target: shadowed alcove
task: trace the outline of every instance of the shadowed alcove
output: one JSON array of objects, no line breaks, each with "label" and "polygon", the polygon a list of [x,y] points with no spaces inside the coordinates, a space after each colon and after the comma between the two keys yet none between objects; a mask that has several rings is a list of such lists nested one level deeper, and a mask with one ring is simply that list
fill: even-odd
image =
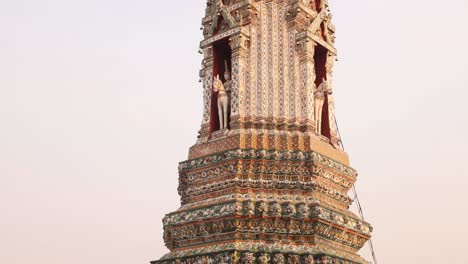
[{"label": "shadowed alcove", "polygon": [[[319,87],[323,80],[327,78],[327,71],[326,66],[328,55],[328,50],[320,45],[316,45],[315,50],[314,56],[315,66],[316,77],[315,82],[316,87]],[[330,125],[329,121],[328,98],[328,94],[326,91],[323,96],[325,97],[324,101],[322,113],[321,134],[327,138],[331,139]]]},{"label": "shadowed alcove", "polygon": [[[219,77],[224,84],[225,80],[224,76],[225,71],[231,71],[231,54],[232,54],[228,39],[226,38],[213,43],[213,77],[216,78],[219,74]],[[220,126],[219,119],[217,99],[218,97],[218,92],[212,92],[211,103],[210,128],[210,133],[220,130]],[[229,129],[230,116],[228,114],[228,127]],[[227,64],[228,69],[225,69]]]}]

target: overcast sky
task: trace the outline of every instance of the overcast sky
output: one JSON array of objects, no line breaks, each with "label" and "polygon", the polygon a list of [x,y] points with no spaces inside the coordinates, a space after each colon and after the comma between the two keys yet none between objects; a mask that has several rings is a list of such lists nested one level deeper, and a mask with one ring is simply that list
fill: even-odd
[{"label": "overcast sky", "polygon": [[[0,264],[104,264],[146,263],[166,253],[162,237],[162,217],[179,207],[177,164],[187,158],[188,148],[194,144],[201,120],[202,90],[197,77],[201,59],[197,51],[201,39],[200,24],[206,0],[40,0],[0,0]],[[337,30],[337,45],[340,59],[335,68],[336,113],[346,149],[360,174],[357,186],[366,217],[375,226],[374,243],[380,263],[468,264],[468,193],[468,101],[468,2],[464,0],[417,0],[405,1],[363,0],[347,1],[330,0]],[[361,253],[369,256],[366,247]]]}]

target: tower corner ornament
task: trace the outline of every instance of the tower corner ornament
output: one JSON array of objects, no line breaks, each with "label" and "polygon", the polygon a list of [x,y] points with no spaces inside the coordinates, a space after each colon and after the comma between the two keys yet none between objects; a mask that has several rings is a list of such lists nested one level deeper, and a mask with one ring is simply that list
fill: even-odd
[{"label": "tower corner ornament", "polygon": [[350,165],[348,156],[342,148],[335,117],[335,105],[333,89],[333,66],[336,59],[335,29],[327,0],[207,0],[205,14],[202,21],[203,39],[200,46],[203,59],[200,74],[203,86],[203,114],[197,142],[190,148],[188,159],[179,164],[179,194],[181,198],[181,208],[164,216],[164,241],[170,252],[151,264],[189,263],[198,264],[224,263],[301,264],[325,263],[356,264],[370,263],[357,253],[371,237],[372,226],[349,210],[353,200],[347,195],[357,179],[357,173]]}]

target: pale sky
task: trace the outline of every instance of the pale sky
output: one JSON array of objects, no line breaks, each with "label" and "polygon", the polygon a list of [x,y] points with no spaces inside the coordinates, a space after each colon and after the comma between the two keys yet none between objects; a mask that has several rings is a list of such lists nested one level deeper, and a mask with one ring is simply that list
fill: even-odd
[{"label": "pale sky", "polygon": [[[194,144],[201,120],[202,90],[197,77],[201,59],[197,51],[201,39],[200,24],[206,0],[79,0],[0,0],[0,264],[103,264],[147,263],[167,253],[162,236],[162,217],[179,207],[177,165],[187,158],[188,148]],[[468,0],[416,0],[404,1],[366,0],[346,1],[330,0],[337,30],[337,45],[340,59],[335,68],[336,113],[346,149],[360,174],[357,186],[367,220],[374,225],[374,244],[380,263],[468,264],[468,154],[468,35]],[[368,257],[367,246],[361,252]]]}]

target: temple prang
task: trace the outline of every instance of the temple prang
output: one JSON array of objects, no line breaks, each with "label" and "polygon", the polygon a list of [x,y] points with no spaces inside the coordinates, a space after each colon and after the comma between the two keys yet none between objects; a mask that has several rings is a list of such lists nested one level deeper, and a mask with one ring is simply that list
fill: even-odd
[{"label": "temple prang", "polygon": [[203,39],[200,44],[200,50],[203,55],[200,77],[203,85],[203,113],[200,131],[195,145],[190,148],[188,160],[179,164],[179,192],[182,207],[164,217],[164,241],[170,252],[152,264],[187,263],[205,264],[214,263],[266,263],[282,264],[290,263],[353,264],[370,263],[357,254],[371,236],[372,226],[349,210],[352,201],[348,194],[357,178],[357,172],[350,167],[348,155],[342,149],[335,117],[333,78],[333,67],[337,54],[335,47],[335,29],[327,0],[207,0],[206,14],[202,21]]}]

